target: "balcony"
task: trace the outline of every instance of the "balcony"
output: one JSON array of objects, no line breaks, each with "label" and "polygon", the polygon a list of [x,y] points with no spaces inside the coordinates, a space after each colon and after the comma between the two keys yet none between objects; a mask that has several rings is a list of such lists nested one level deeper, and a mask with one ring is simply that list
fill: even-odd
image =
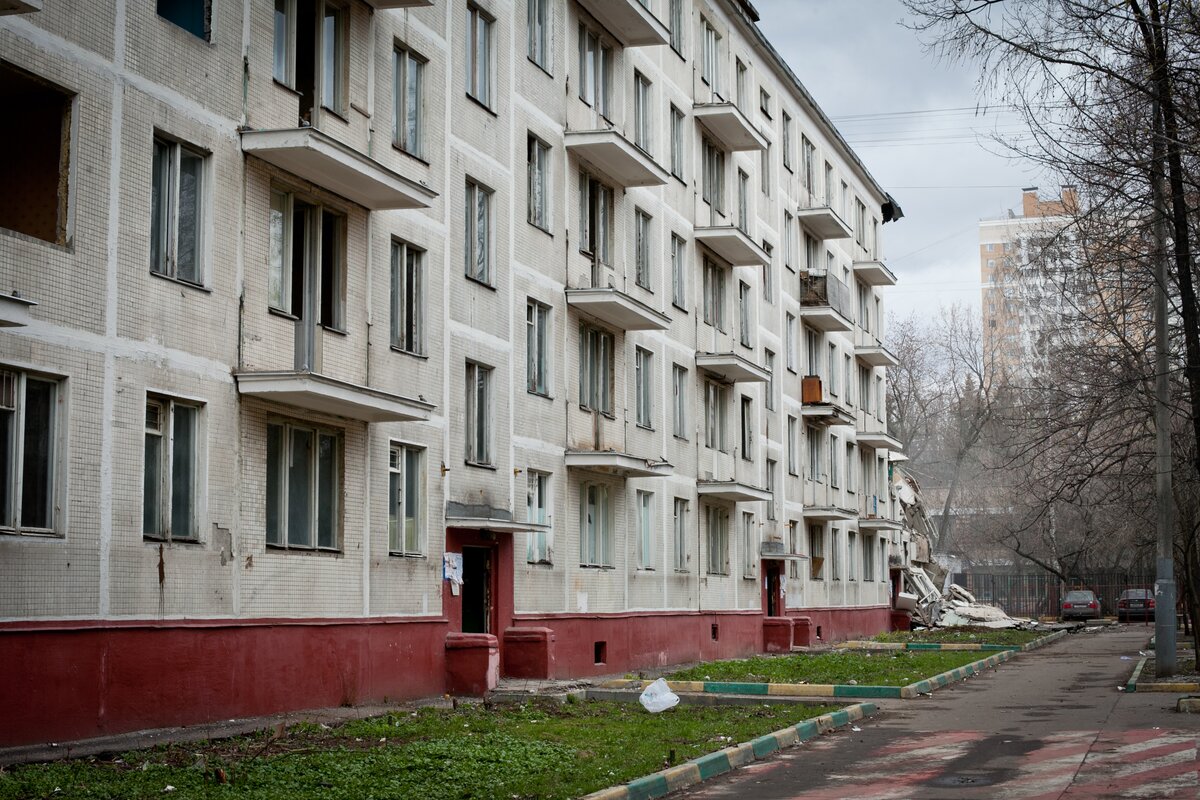
[{"label": "balcony", "polygon": [[578,469],[604,473],[626,478],[670,477],[673,473],[673,466],[667,462],[641,458],[627,453],[612,451],[568,450],[565,455],[565,464],[568,469]]},{"label": "balcony", "polygon": [[872,367],[895,367],[899,365],[899,361],[891,351],[882,344],[876,343],[855,346],[855,356],[863,363]]},{"label": "balcony", "polygon": [[239,394],[288,405],[309,411],[334,415],[364,422],[411,421],[427,421],[435,405],[307,371],[281,371],[242,372],[234,374]]},{"label": "balcony", "polygon": [[867,285],[872,286],[893,286],[898,282],[894,273],[880,260],[867,260],[865,261],[854,261],[853,266],[855,275]]},{"label": "balcony", "polygon": [[733,266],[763,266],[769,263],[769,258],[765,251],[743,230],[735,226],[713,226],[695,227],[694,236],[697,242],[701,243],[721,259]]},{"label": "balcony", "polygon": [[804,323],[814,328],[828,332],[852,332],[853,307],[849,288],[834,276],[823,273],[817,274],[801,274],[800,279],[800,316]]},{"label": "balcony", "polygon": [[821,207],[805,208],[797,210],[796,215],[799,222],[815,237],[825,240],[848,239],[853,237],[853,231],[832,208],[825,206]]},{"label": "balcony", "polygon": [[769,146],[767,140],[754,126],[735,104],[728,102],[698,103],[694,105],[694,114],[697,121],[729,151],[763,151]]},{"label": "balcony", "polygon": [[768,370],[734,352],[723,353],[697,353],[696,358],[697,368],[725,383],[768,383],[771,376]]},{"label": "balcony", "polygon": [[806,521],[851,521],[858,518],[858,514],[854,511],[833,505],[806,505],[803,509],[803,516]]},{"label": "balcony", "polygon": [[0,293],[0,328],[7,327],[23,327],[34,321],[30,309],[38,303],[20,297],[15,294],[8,294]]},{"label": "balcony", "polygon": [[371,210],[427,208],[438,194],[420,183],[391,171],[372,159],[313,128],[244,131],[241,135],[243,151]]},{"label": "balcony", "polygon": [[903,447],[899,440],[885,432],[872,432],[861,430],[856,431],[856,440],[859,445],[871,448],[877,450],[900,451]]},{"label": "balcony", "polygon": [[858,524],[859,530],[865,532],[877,532],[875,533],[898,531],[902,530],[904,526],[899,522],[894,520],[883,518],[860,517]]},{"label": "balcony", "polygon": [[43,6],[43,0],[0,0],[0,16],[36,12],[41,11]]},{"label": "balcony", "polygon": [[670,33],[666,26],[638,0],[579,0],[579,4],[585,9],[619,41],[623,47],[655,46],[667,44],[670,40]]},{"label": "balcony", "polygon": [[571,131],[565,134],[565,144],[568,151],[591,165],[622,187],[660,186],[667,184],[669,174],[647,154],[615,130]]},{"label": "balcony", "polygon": [[855,424],[855,417],[851,412],[840,405],[829,401],[826,397],[822,380],[819,376],[805,376],[801,383],[801,389],[802,417],[809,423],[825,427]]},{"label": "balcony", "polygon": [[657,330],[667,330],[670,324],[670,318],[619,290],[611,287],[566,289],[567,305],[616,329],[628,331]]},{"label": "balcony", "polygon": [[720,500],[734,502],[749,502],[768,501],[772,499],[772,493],[745,483],[734,480],[723,481],[719,480],[697,480],[697,494],[703,499]]}]

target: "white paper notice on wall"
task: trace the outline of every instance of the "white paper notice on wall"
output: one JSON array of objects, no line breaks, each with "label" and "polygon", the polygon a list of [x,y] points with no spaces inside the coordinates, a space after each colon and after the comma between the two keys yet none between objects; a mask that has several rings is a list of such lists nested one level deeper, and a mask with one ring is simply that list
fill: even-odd
[{"label": "white paper notice on wall", "polygon": [[461,553],[445,552],[443,556],[443,569],[444,579],[450,581],[456,588],[463,583],[463,557]]},{"label": "white paper notice on wall", "polygon": [[587,613],[588,605],[588,596],[587,592],[577,592],[577,610],[581,613]]}]

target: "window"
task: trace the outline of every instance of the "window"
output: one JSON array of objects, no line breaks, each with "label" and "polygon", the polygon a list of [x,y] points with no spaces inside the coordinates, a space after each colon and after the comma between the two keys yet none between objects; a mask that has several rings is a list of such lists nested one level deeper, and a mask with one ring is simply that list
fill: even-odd
[{"label": "window", "polygon": [[688,372],[686,368],[676,364],[672,369],[673,385],[673,432],[676,437],[687,440],[687,394]]},{"label": "window", "polygon": [[[550,525],[550,473],[528,470],[527,522],[545,526]],[[527,548],[526,559],[528,563],[551,563],[551,554],[549,532],[545,529],[527,532]]]},{"label": "window", "polygon": [[268,280],[268,301],[271,308],[317,325],[340,330],[344,328],[345,217],[336,211],[307,201],[287,191],[275,189],[271,191],[270,226],[270,262]]},{"label": "window", "polygon": [[799,475],[798,430],[798,422],[796,417],[789,415],[787,419],[787,460],[788,472],[792,475]]},{"label": "window", "polygon": [[729,569],[728,536],[729,514],[727,510],[713,506],[706,506],[707,547],[708,560],[706,573],[716,575],[728,575]]},{"label": "window", "polygon": [[206,156],[190,147],[156,136],[153,141],[151,247],[151,272],[197,285],[202,283],[202,220],[205,186],[204,174]]},{"label": "window", "polygon": [[612,263],[611,256],[613,199],[613,192],[611,188],[590,175],[580,172],[580,250],[592,256],[596,262],[607,265]]},{"label": "window", "polygon": [[342,447],[342,433],[298,423],[276,422],[267,424],[267,451],[266,544],[273,547],[335,550],[339,547]]},{"label": "window", "polygon": [[840,381],[839,370],[840,359],[839,361],[837,347],[832,341],[827,344],[828,350],[828,383],[830,395],[837,397],[840,393],[839,388]]},{"label": "window", "polygon": [[748,71],[746,66],[739,57],[735,61],[735,96],[736,106],[744,113],[748,113],[747,80]]},{"label": "window", "polygon": [[865,581],[874,581],[876,572],[875,559],[875,548],[874,537],[864,534],[861,536],[862,554],[862,579]]},{"label": "window", "polygon": [[784,265],[789,269],[795,269],[796,247],[795,232],[796,228],[793,215],[785,210],[783,220],[783,239]]},{"label": "window", "polygon": [[778,475],[778,461],[771,459],[767,459],[766,466],[766,491],[771,494],[771,498],[767,502],[767,519],[772,521],[776,519],[776,498]]},{"label": "window", "polygon": [[861,410],[872,413],[874,412],[874,404],[870,369],[861,366],[858,368],[859,382],[858,393],[859,403]]},{"label": "window", "polygon": [[686,309],[686,274],[687,270],[686,241],[681,237],[673,233],[671,243],[672,289],[672,304],[682,309]]},{"label": "window", "polygon": [[837,212],[843,220],[849,220],[849,202],[851,197],[848,185],[845,181],[840,181],[840,202],[841,208]]},{"label": "window", "polygon": [[636,505],[638,517],[637,526],[638,533],[637,546],[637,559],[638,569],[654,570],[653,547],[653,492],[638,490],[636,494]]},{"label": "window", "polygon": [[549,0],[528,0],[527,5],[528,28],[527,53],[529,59],[543,69],[549,72],[550,66],[550,48],[549,44],[550,32]]},{"label": "window", "polygon": [[830,474],[830,486],[834,488],[840,488],[841,482],[841,462],[843,455],[839,441],[837,437],[830,437],[829,458]]},{"label": "window", "polygon": [[820,344],[821,336],[815,329],[804,326],[805,351],[807,358],[806,374],[813,376],[822,376]]},{"label": "window", "polygon": [[725,153],[705,137],[702,141],[703,168],[702,199],[711,206],[713,210],[719,214],[724,214],[724,188],[725,166]]},{"label": "window", "polygon": [[424,449],[393,443],[389,450],[389,553],[399,555],[422,555],[424,546],[424,504],[425,500],[424,469]]},{"label": "window", "polygon": [[739,343],[745,347],[751,347],[751,330],[752,326],[751,311],[751,288],[745,281],[739,281],[739,294],[738,298],[739,312]]},{"label": "window", "polygon": [[651,82],[640,73],[635,71],[634,76],[634,144],[645,152],[650,153],[652,149],[652,111]]},{"label": "window", "polygon": [[821,431],[816,427],[810,425],[805,427],[808,445],[808,480],[818,481],[822,478],[823,472]]},{"label": "window", "polygon": [[796,317],[788,311],[785,316],[785,356],[787,369],[792,372],[796,372]]},{"label": "window", "polygon": [[843,356],[843,372],[842,370],[843,385],[842,389],[843,393],[843,400],[847,405],[851,405],[851,384],[853,371],[851,355],[847,354]]},{"label": "window", "polygon": [[[795,520],[790,520],[787,525],[787,540],[789,549],[788,552],[792,554],[799,554],[799,543],[798,522]],[[801,577],[800,568],[800,561],[797,559],[788,559],[788,577],[792,579],[798,579]]]},{"label": "window", "polygon": [[650,351],[637,347],[635,351],[635,371],[636,417],[638,427],[653,428],[653,408],[652,404],[653,388],[653,357]]},{"label": "window", "polygon": [[399,44],[393,51],[393,94],[394,102],[393,141],[397,147],[417,157],[423,156],[423,89],[425,60]]},{"label": "window", "polygon": [[273,24],[273,76],[276,81],[295,90],[299,96],[298,115],[301,127],[316,124],[316,109],[323,107],[345,117],[347,111],[345,102],[349,16],[346,9],[333,3],[320,0],[275,0]]},{"label": "window", "polygon": [[610,500],[608,487],[600,484],[584,484],[581,488],[580,508],[581,526],[581,566],[612,566],[613,562],[612,548]]},{"label": "window", "polygon": [[637,285],[647,290],[651,289],[651,244],[650,237],[651,217],[640,209],[635,209],[635,238],[635,281]]},{"label": "window", "polygon": [[888,581],[888,570],[889,560],[887,551],[888,547],[887,541],[884,537],[880,536],[878,540],[879,548],[879,581]]},{"label": "window", "polygon": [[804,252],[805,260],[804,262],[806,270],[812,273],[818,273],[820,269],[819,256],[820,258],[818,240],[806,232],[804,235],[805,253]]},{"label": "window", "polygon": [[767,142],[766,147],[760,151],[760,174],[759,178],[760,188],[763,195],[769,197],[771,193],[771,185],[772,181],[771,172],[771,143]]},{"label": "window", "polygon": [[468,38],[466,60],[467,71],[466,78],[466,93],[489,108],[492,100],[491,71],[491,54],[492,18],[476,6],[468,4],[468,15],[467,22]]},{"label": "window", "polygon": [[809,197],[810,204],[814,202],[816,189],[815,180],[815,163],[816,153],[815,146],[808,140],[806,136],[801,136],[801,145],[802,165],[804,172],[804,185]]},{"label": "window", "polygon": [[151,539],[194,541],[198,539],[199,455],[199,406],[177,402],[169,398],[149,397],[146,404],[145,421],[143,501],[143,535]]},{"label": "window", "polygon": [[719,75],[720,64],[719,49],[721,37],[710,24],[708,20],[702,18],[702,42],[701,79],[715,92],[720,92]]},{"label": "window", "polygon": [[857,491],[855,476],[857,460],[855,454],[855,444],[851,442],[846,443],[845,460],[846,487],[847,491],[853,493]]},{"label": "window", "polygon": [[294,50],[293,43],[295,39],[295,0],[274,0],[273,31],[273,77],[277,81],[290,87],[294,81]]},{"label": "window", "polygon": [[728,387],[713,381],[705,381],[705,417],[706,447],[724,452],[728,451],[726,413],[729,391]]},{"label": "window", "polygon": [[724,316],[726,273],[724,268],[716,262],[706,256],[704,260],[703,277],[703,321],[716,327],[721,331],[725,331],[725,314]]},{"label": "window", "polygon": [[792,118],[787,111],[782,111],[782,156],[783,166],[790,171],[793,169],[792,154],[793,126],[793,122]]},{"label": "window", "polygon": [[771,103],[771,97],[768,91],[764,88],[760,87],[759,102],[761,112],[769,118],[772,118]]},{"label": "window", "polygon": [[549,382],[550,366],[550,307],[531,299],[527,303],[527,391],[545,396],[549,396],[550,388]]},{"label": "window", "polygon": [[684,114],[672,103],[670,118],[670,170],[672,175],[682,180],[684,179],[685,148],[684,129]]},{"label": "window", "polygon": [[539,228],[549,231],[550,223],[548,203],[548,193],[550,162],[550,146],[531,134],[528,138],[527,166],[528,170],[528,221]]},{"label": "window", "polygon": [[765,408],[771,411],[775,410],[775,396],[776,392],[775,373],[775,353],[768,349],[764,349],[764,365],[768,375],[765,390]]},{"label": "window", "polygon": [[842,579],[841,564],[841,531],[836,528],[831,528],[831,545],[830,549],[831,567],[831,576],[832,580],[838,581]]},{"label": "window", "polygon": [[492,368],[468,361],[466,368],[466,393],[467,397],[466,424],[466,461],[471,464],[488,465],[492,464],[491,419]]},{"label": "window", "polygon": [[753,512],[741,512],[742,530],[743,577],[754,578],[756,572],[758,556],[758,539]]},{"label": "window", "polygon": [[808,525],[808,543],[810,566],[810,579],[815,580],[824,580],[824,528],[819,525]]},{"label": "window", "polygon": [[670,45],[676,52],[682,55],[684,44],[684,23],[683,0],[669,0],[668,17],[668,22],[670,30]]},{"label": "window", "polygon": [[327,2],[323,6],[320,31],[321,43],[320,103],[322,107],[345,116],[346,52],[346,45],[348,14],[347,10]]},{"label": "window", "polygon": [[465,268],[467,277],[486,284],[491,284],[490,239],[490,230],[491,192],[469,178],[466,182],[465,225]]},{"label": "window", "polygon": [[836,207],[836,200],[834,174],[833,168],[828,161],[824,165],[825,204],[832,209]]},{"label": "window", "polygon": [[689,530],[688,525],[688,518],[689,500],[676,497],[674,500],[673,521],[674,545],[674,569],[681,572],[687,571],[689,558],[688,549]]},{"label": "window", "polygon": [[608,118],[610,111],[611,75],[613,59],[612,49],[596,34],[583,25],[579,26],[579,97],[601,115]]},{"label": "window", "polygon": [[424,251],[402,241],[393,241],[391,259],[391,346],[399,350],[419,355],[424,353],[423,326],[423,273]]},{"label": "window", "polygon": [[847,534],[847,567],[846,576],[848,581],[853,581],[857,579],[857,558],[858,537],[855,531],[849,531]]},{"label": "window", "polygon": [[739,169],[738,171],[737,194],[737,226],[744,233],[748,233],[749,223],[748,194],[748,185],[749,177],[745,172]]},{"label": "window", "polygon": [[753,404],[751,397],[742,396],[740,400],[741,455],[744,460],[753,460],[754,447]]},{"label": "window", "polygon": [[765,302],[773,304],[774,300],[773,255],[773,248],[765,239],[761,244],[766,257],[765,262],[762,266],[762,276],[763,298]]},{"label": "window", "polygon": [[211,29],[211,9],[210,0],[157,0],[157,14],[194,35],[206,41],[210,41]]},{"label": "window", "polygon": [[613,339],[611,334],[592,327],[583,326],[580,333],[580,408],[612,415],[612,406]]},{"label": "window", "polygon": [[855,201],[855,213],[854,217],[855,235],[856,241],[861,245],[865,245],[867,238],[866,209],[862,201],[856,198]]}]

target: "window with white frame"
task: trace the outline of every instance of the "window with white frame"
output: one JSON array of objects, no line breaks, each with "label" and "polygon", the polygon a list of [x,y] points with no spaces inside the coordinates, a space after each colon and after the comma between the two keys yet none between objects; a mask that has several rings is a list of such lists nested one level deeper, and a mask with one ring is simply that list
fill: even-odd
[{"label": "window with white frame", "polygon": [[602,484],[589,483],[581,486],[580,509],[580,518],[581,566],[609,567],[613,566],[610,495],[608,487]]},{"label": "window with white frame", "polygon": [[842,554],[842,536],[840,528],[832,527],[830,533],[830,567],[831,579],[835,581],[842,581],[842,572],[841,568]]},{"label": "window with white frame", "polygon": [[771,496],[767,503],[767,512],[766,516],[768,520],[776,520],[776,496],[778,481],[778,462],[773,459],[767,459],[766,466],[766,490]]},{"label": "window with white frame", "polygon": [[792,372],[796,372],[796,317],[788,311],[785,316],[785,328],[784,332],[785,342],[785,359],[787,369]]},{"label": "window with white frame", "polygon": [[729,396],[729,387],[714,381],[705,381],[705,398],[704,407],[705,419],[706,447],[724,452],[728,452],[727,411]]},{"label": "window with white frame", "polygon": [[651,257],[652,248],[651,235],[651,216],[641,209],[635,209],[634,239],[635,259],[635,281],[637,285],[647,290],[651,289],[652,274]]},{"label": "window with white frame", "polygon": [[550,60],[551,56],[550,41],[551,20],[550,13],[550,0],[527,0],[527,21],[528,25],[527,40],[527,57],[545,71],[550,72]]},{"label": "window with white frame", "polygon": [[703,262],[703,321],[723,332],[725,328],[725,301],[727,276],[724,267],[714,260],[705,256]]},{"label": "window with white frame", "polygon": [[800,470],[799,463],[799,436],[798,421],[795,416],[789,415],[787,418],[787,466],[789,474],[794,475],[799,475]]},{"label": "window with white frame", "polygon": [[820,481],[823,475],[822,444],[822,435],[820,429],[815,426],[810,425],[805,427],[808,445],[808,479],[815,481]]},{"label": "window with white frame", "polygon": [[302,549],[340,550],[342,477],[342,432],[305,423],[280,421],[267,424],[266,505],[266,544],[272,547]]},{"label": "window with white frame", "polygon": [[774,304],[774,272],[773,249],[772,245],[765,240],[762,240],[761,245],[766,256],[765,262],[762,266],[762,281],[763,297],[764,301],[770,304]]},{"label": "window with white frame", "polygon": [[707,557],[707,573],[714,575],[727,575],[729,571],[729,514],[728,510],[715,506],[705,506]]},{"label": "window with white frame", "polygon": [[426,60],[405,46],[397,44],[393,51],[393,142],[399,149],[421,158],[424,154],[423,129],[424,73]]},{"label": "window with white frame", "polygon": [[874,582],[875,578],[876,569],[875,562],[875,542],[874,537],[864,533],[861,537],[862,551],[862,581]]},{"label": "window with white frame", "polygon": [[[799,526],[797,520],[789,520],[787,526],[787,534],[788,552],[794,555],[800,553],[799,548]],[[799,579],[801,576],[800,565],[800,559],[788,559],[788,577],[792,579]]]},{"label": "window with white frame", "polygon": [[271,308],[299,319],[313,321],[316,325],[344,330],[345,240],[345,216],[336,210],[305,200],[300,196],[282,189],[273,189],[271,193],[270,224],[270,256],[268,280],[268,300]]},{"label": "window with white frame", "polygon": [[639,427],[648,428],[653,428],[653,356],[651,352],[638,346],[635,350],[635,383],[636,405],[636,423]]},{"label": "window with white frame", "polygon": [[783,239],[784,261],[785,267],[791,269],[795,269],[796,250],[796,242],[795,235],[796,227],[793,215],[785,210],[783,218]]},{"label": "window with white frame", "polygon": [[527,302],[527,391],[549,397],[550,355],[550,307],[530,298]]},{"label": "window with white frame", "polygon": [[825,205],[832,209],[836,209],[836,192],[833,166],[828,162],[824,162],[824,183]]},{"label": "window with white frame", "polygon": [[742,573],[744,578],[754,578],[757,572],[758,552],[758,534],[753,512],[742,512],[741,517],[743,562]]},{"label": "window with white frame", "polygon": [[768,119],[772,118],[771,101],[771,95],[765,88],[760,86],[759,101],[760,110]]},{"label": "window with white frame", "polygon": [[769,140],[760,152],[760,170],[759,181],[760,189],[763,195],[769,197],[771,193],[772,179],[772,144]]},{"label": "window with white frame", "polygon": [[205,170],[206,154],[175,141],[156,136],[153,141],[151,252],[151,272],[200,286],[203,282],[203,211],[205,199]]},{"label": "window with white frame", "polygon": [[324,5],[321,21],[321,53],[320,94],[322,107],[346,117],[346,101],[347,43],[349,16],[349,10],[327,1]]},{"label": "window with white frame", "polygon": [[849,210],[849,204],[852,197],[848,185],[846,181],[840,181],[840,192],[838,198],[840,205],[840,209],[835,209],[843,221],[850,219]]},{"label": "window with white frame", "polygon": [[349,18],[349,10],[339,3],[328,0],[301,3],[296,0],[274,0],[273,33],[273,76],[278,82],[295,90],[299,96],[298,108],[300,124],[305,127],[316,123],[316,109],[324,108],[346,117],[346,106]]},{"label": "window with white frame", "polygon": [[640,72],[635,71],[634,76],[634,144],[646,153],[652,153],[653,113],[653,103],[651,93],[651,82]]},{"label": "window with white frame", "polygon": [[673,232],[671,239],[672,296],[672,304],[682,309],[686,309],[687,298],[686,293],[686,276],[688,263],[686,252],[686,240]]},{"label": "window with white frame", "polygon": [[838,437],[830,437],[829,456],[829,466],[830,486],[834,488],[840,488],[841,482],[841,466],[843,454]]},{"label": "window with white frame", "polygon": [[44,534],[53,532],[56,524],[55,512],[58,507],[55,488],[59,456],[58,442],[62,423],[60,407],[60,380],[3,368],[0,372],[0,531],[19,534]]},{"label": "window with white frame", "polygon": [[869,413],[874,413],[874,407],[871,376],[870,369],[860,365],[858,368],[858,394],[860,409]]},{"label": "window with white frame", "polygon": [[151,396],[147,398],[145,416],[143,496],[143,536],[148,539],[172,541],[196,541],[199,537],[198,507],[200,494],[199,483],[202,440],[200,434],[200,407],[195,404],[177,401],[167,397]]},{"label": "window with white frame", "polygon": [[846,576],[848,581],[852,581],[857,580],[858,544],[858,534],[854,531],[847,531],[847,567]]},{"label": "window with white frame", "polygon": [[391,261],[391,346],[399,350],[415,354],[423,354],[423,271],[424,251],[404,242],[394,240],[392,244]]},{"label": "window with white frame", "polygon": [[804,325],[805,352],[807,357],[806,374],[812,376],[823,376],[821,360],[821,334],[813,328]]},{"label": "window with white frame", "polygon": [[492,192],[468,177],[465,184],[465,273],[468,278],[490,285],[492,280],[490,241],[491,219],[491,200]]},{"label": "window with white frame", "polygon": [[707,19],[701,18],[702,36],[701,78],[715,93],[721,90],[719,77],[721,60],[719,52],[721,37]]},{"label": "window with white frame", "polygon": [[856,242],[865,247],[867,232],[867,222],[866,207],[862,201],[856,198],[855,203],[854,225]]},{"label": "window with white frame", "polygon": [[750,285],[743,281],[739,281],[738,305],[739,309],[739,343],[745,347],[751,347],[752,313],[751,290]]},{"label": "window with white frame", "polygon": [[689,509],[689,500],[682,498],[674,497],[673,520],[674,558],[674,569],[678,572],[688,572],[688,564],[690,559],[688,547],[689,539],[688,513]]},{"label": "window with white frame", "polygon": [[883,582],[888,580],[888,544],[886,539],[882,536],[878,537],[879,551],[879,574],[878,579]]},{"label": "window with white frame", "polygon": [[782,112],[782,158],[783,166],[790,171],[793,169],[792,154],[793,128],[793,119],[786,110]]},{"label": "window with white frame", "polygon": [[686,156],[685,152],[684,115],[673,103],[670,109],[670,170],[672,175],[682,180],[684,179],[684,168]]},{"label": "window with white frame", "polygon": [[489,108],[492,103],[492,56],[491,52],[493,19],[483,10],[472,4],[468,4],[467,11],[466,93]]},{"label": "window with white frame", "polygon": [[613,49],[596,33],[581,24],[579,28],[579,98],[604,117],[608,117],[610,112],[611,77],[613,60]]},{"label": "window with white frame", "polygon": [[753,460],[754,452],[754,428],[753,419],[754,415],[752,398],[743,395],[740,399],[740,427],[741,431],[740,444],[741,457],[745,460]]},{"label": "window with white frame", "polygon": [[673,432],[675,437],[687,440],[687,396],[688,370],[675,363],[672,370],[673,396]]},{"label": "window with white frame", "polygon": [[636,494],[637,528],[637,561],[638,569],[651,570],[655,567],[653,547],[654,538],[653,521],[653,492],[638,490]]},{"label": "window with white frame", "polygon": [[398,443],[391,443],[389,450],[389,553],[396,555],[423,555],[425,546],[424,523],[425,488],[424,449]]},{"label": "window with white frame", "polygon": [[580,195],[580,251],[589,255],[598,263],[607,265],[612,263],[611,255],[613,198],[613,190],[601,181],[585,172],[581,172],[579,185]]},{"label": "window with white frame", "polygon": [[[551,490],[551,473],[529,470],[528,475],[527,502],[527,522],[541,526],[550,526]],[[527,532],[526,562],[531,563],[551,563],[551,548],[550,533],[546,528]]]},{"label": "window with white frame", "polygon": [[824,529],[823,525],[810,524],[807,531],[810,566],[810,580],[825,580],[825,566]]},{"label": "window with white frame", "polygon": [[473,362],[467,362],[465,389],[467,397],[466,410],[466,424],[465,459],[469,464],[489,465],[493,464],[492,441],[492,368]]},{"label": "window with white frame", "polygon": [[678,53],[682,55],[684,47],[684,21],[683,0],[668,0],[669,4],[668,13],[668,21],[670,32],[670,46]]},{"label": "window with white frame", "polygon": [[765,408],[770,411],[775,410],[776,379],[775,378],[776,357],[774,352],[769,349],[764,349],[764,366],[768,374],[765,390]]},{"label": "window with white frame", "polygon": [[837,397],[840,393],[840,378],[839,373],[840,361],[836,344],[832,342],[827,342],[828,366],[828,385],[830,395]]},{"label": "window with white frame", "polygon": [[719,214],[724,214],[725,210],[724,202],[725,186],[725,153],[708,139],[702,138],[702,198],[707,203]]},{"label": "window with white frame", "polygon": [[598,412],[608,415],[612,413],[613,338],[611,333],[589,326],[582,326],[580,330],[580,395],[579,404],[581,409]]},{"label": "window with white frame", "polygon": [[855,443],[847,441],[845,455],[845,465],[846,487],[847,491],[853,493],[857,492],[856,472],[857,459],[855,453]]},{"label": "window with white frame", "polygon": [[804,185],[809,197],[809,203],[815,202],[816,192],[816,181],[815,168],[816,150],[814,145],[809,141],[807,137],[802,135],[801,140],[802,165],[804,172]]},{"label": "window with white frame", "polygon": [[806,232],[804,235],[804,267],[811,273],[819,272],[821,267],[820,262],[820,249],[818,240]]},{"label": "window with white frame", "polygon": [[842,379],[843,383],[842,392],[843,401],[848,405],[852,405],[852,398],[851,393],[853,368],[851,355],[845,354],[843,358],[843,364]]},{"label": "window with white frame", "polygon": [[748,82],[748,71],[746,66],[740,58],[735,58],[735,101],[737,108],[747,115],[749,113],[748,104],[747,88]]},{"label": "window with white frame", "polygon": [[739,169],[737,179],[737,226],[744,233],[748,233],[749,223],[748,193],[749,193],[748,187],[749,177],[743,170]]},{"label": "window with white frame", "polygon": [[548,188],[550,179],[550,146],[532,134],[528,136],[527,153],[528,211],[528,222],[541,229],[549,231],[550,221]]}]

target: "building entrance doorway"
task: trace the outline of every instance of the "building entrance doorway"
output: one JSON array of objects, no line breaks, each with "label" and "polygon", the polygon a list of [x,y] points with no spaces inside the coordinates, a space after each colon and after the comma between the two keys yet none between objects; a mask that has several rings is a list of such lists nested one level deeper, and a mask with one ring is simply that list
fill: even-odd
[{"label": "building entrance doorway", "polygon": [[468,546],[463,548],[462,624],[462,632],[467,633],[494,633],[492,617],[493,607],[493,581],[492,548]]},{"label": "building entrance doorway", "polygon": [[782,574],[781,561],[764,561],[763,575],[764,573],[766,600],[766,616],[774,617],[783,615],[782,588]]}]

